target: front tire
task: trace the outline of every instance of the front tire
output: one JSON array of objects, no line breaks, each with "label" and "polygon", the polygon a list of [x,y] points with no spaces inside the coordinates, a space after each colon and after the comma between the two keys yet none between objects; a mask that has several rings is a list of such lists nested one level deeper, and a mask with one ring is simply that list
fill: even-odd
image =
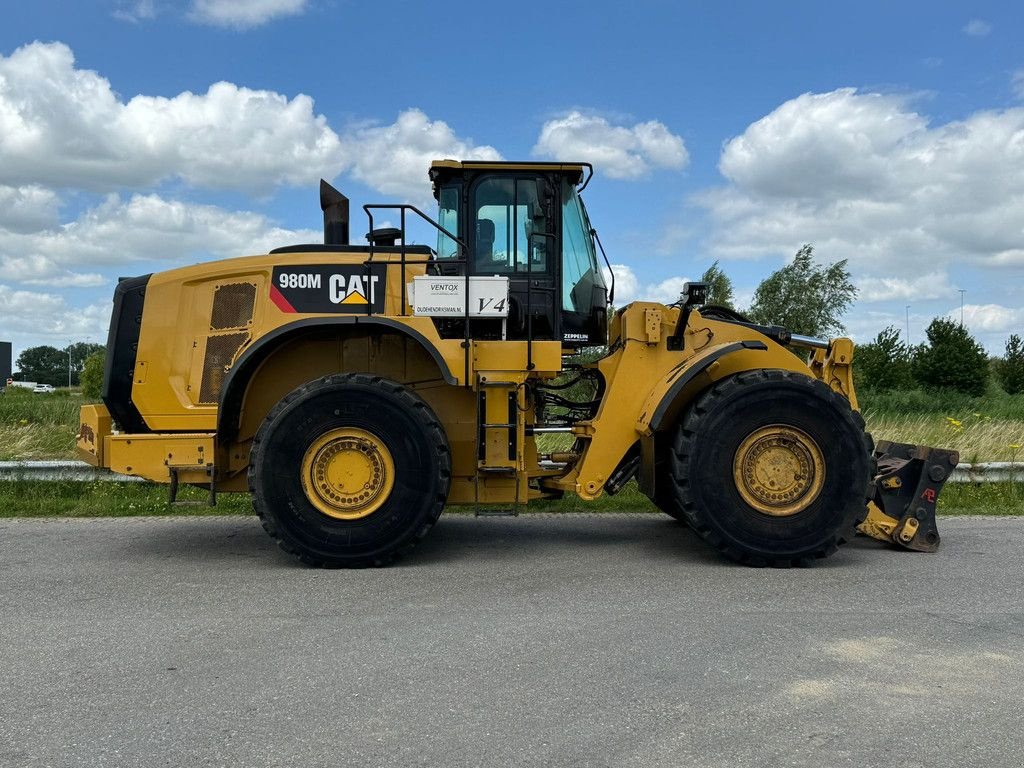
[{"label": "front tire", "polygon": [[698,398],[677,427],[670,452],[672,492],[689,525],[712,546],[735,561],[751,565],[804,566],[829,555],[853,535],[866,510],[864,501],[870,478],[872,443],[860,414],[853,411],[847,400],[819,381],[790,371],[767,369],[738,374],[721,381]]},{"label": "front tire", "polygon": [[387,564],[408,551],[430,531],[444,507],[452,477],[450,451],[443,427],[429,406],[416,393],[396,382],[366,374],[336,374],[318,379],[294,389],[271,410],[255,436],[250,456],[249,485],[254,507],[268,533],[287,551],[313,566],[356,567]]}]

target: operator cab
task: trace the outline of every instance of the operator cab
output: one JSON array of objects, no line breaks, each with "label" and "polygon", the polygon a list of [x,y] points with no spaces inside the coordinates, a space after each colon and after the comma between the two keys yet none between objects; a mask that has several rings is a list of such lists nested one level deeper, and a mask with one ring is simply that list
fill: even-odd
[{"label": "operator cab", "polygon": [[[439,207],[439,224],[466,244],[465,254],[453,239],[439,231],[436,262],[438,272],[445,275],[500,276],[509,277],[509,314],[505,330],[507,339],[560,340],[567,346],[605,345],[607,338],[608,291],[598,261],[591,227],[579,192],[585,187],[584,172],[586,164],[444,161],[434,161],[429,172]],[[451,336],[463,334],[454,326],[462,320],[452,320]],[[474,320],[474,337],[479,337],[476,325],[482,321]]]}]

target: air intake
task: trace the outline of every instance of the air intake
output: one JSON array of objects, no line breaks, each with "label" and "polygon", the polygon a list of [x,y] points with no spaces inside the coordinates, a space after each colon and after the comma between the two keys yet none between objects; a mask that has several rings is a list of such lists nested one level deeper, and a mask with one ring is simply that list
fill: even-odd
[{"label": "air intake", "polygon": [[252,321],[256,294],[256,283],[243,282],[220,285],[215,289],[210,323],[211,330],[222,330],[238,328],[244,328]]}]

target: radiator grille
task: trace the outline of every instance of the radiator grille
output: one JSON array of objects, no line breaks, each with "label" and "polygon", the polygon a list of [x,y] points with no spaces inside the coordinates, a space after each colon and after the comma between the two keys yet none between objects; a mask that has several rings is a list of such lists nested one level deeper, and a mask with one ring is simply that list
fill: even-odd
[{"label": "radiator grille", "polygon": [[204,363],[199,403],[217,403],[226,371],[242,348],[248,341],[250,337],[248,332],[233,333],[208,336],[206,344]]},{"label": "radiator grille", "polygon": [[220,330],[238,328],[244,328],[252,320],[256,294],[256,284],[245,282],[220,285],[215,290],[210,324],[211,330]]}]

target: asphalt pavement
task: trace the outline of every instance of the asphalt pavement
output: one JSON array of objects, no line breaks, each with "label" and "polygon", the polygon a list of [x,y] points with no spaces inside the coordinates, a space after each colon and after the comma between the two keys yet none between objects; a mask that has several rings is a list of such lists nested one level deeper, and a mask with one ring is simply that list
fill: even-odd
[{"label": "asphalt pavement", "polygon": [[797,570],[748,569],[724,562],[683,527],[661,515],[528,515],[517,518],[446,517],[418,550],[396,567],[350,571],[309,570],[278,550],[252,517],[67,520],[0,520],[0,766],[578,766],[901,766],[1021,766],[1024,761],[1024,519],[940,518],[943,546],[936,555],[895,552],[871,540],[858,540],[815,568]]}]

